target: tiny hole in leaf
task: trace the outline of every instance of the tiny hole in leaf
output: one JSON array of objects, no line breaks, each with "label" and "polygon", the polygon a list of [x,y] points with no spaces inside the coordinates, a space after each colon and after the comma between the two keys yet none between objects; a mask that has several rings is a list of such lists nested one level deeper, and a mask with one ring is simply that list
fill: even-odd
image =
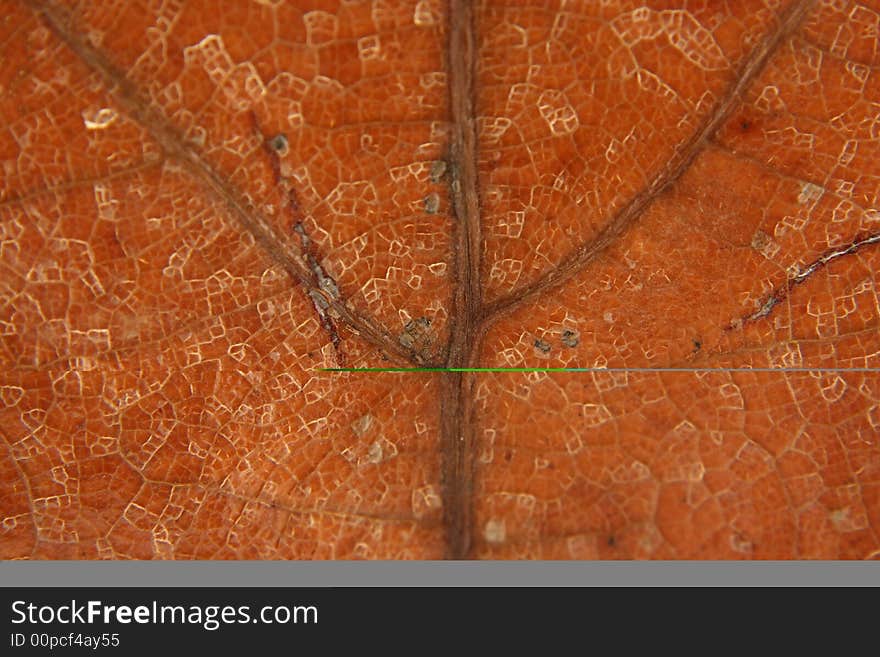
[{"label": "tiny hole in leaf", "polygon": [[270,146],[275,152],[282,153],[286,151],[288,146],[288,140],[285,134],[278,134],[270,139]]}]

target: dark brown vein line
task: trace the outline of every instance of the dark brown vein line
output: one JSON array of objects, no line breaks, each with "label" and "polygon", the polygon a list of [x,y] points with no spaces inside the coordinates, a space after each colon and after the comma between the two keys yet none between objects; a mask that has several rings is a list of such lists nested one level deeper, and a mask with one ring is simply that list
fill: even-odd
[{"label": "dark brown vein line", "polygon": [[[445,367],[468,367],[476,354],[478,319],[481,313],[480,258],[481,241],[477,167],[477,132],[474,87],[476,52],[476,31],[471,0],[451,0],[449,7],[448,42],[449,97],[452,129],[449,159],[451,173],[450,189],[456,236],[452,271],[454,282],[451,327],[445,362]],[[442,491],[447,559],[466,558],[470,549],[474,476],[473,463],[474,443],[471,407],[473,374],[457,372],[441,374],[441,411]]]},{"label": "dark brown vein line", "polygon": [[786,282],[773,290],[765,299],[758,310],[747,316],[736,320],[726,327],[725,330],[740,328],[745,324],[757,321],[770,315],[775,307],[789,298],[795,287],[803,283],[817,271],[839,258],[857,253],[862,248],[870,245],[880,243],[880,234],[875,234],[864,237],[858,237],[846,246],[842,246],[828,251],[809,264],[804,267],[796,274],[788,278]]},{"label": "dark brown vein line", "polygon": [[763,38],[750,53],[721,98],[693,135],[679,148],[667,167],[660,171],[613,216],[605,228],[593,239],[572,252],[556,267],[534,282],[488,305],[484,310],[483,318],[488,322],[500,314],[508,311],[569,280],[591,263],[625,233],[660,195],[682,177],[709,143],[720,127],[738,105],[745,92],[763,70],[774,53],[800,25],[814,0],[800,0],[790,3],[777,18],[778,27]]},{"label": "dark brown vein line", "polygon": [[[36,0],[24,0],[25,4],[40,17],[49,29],[93,72],[99,75],[109,92],[124,111],[156,140],[167,158],[175,161],[219,199],[239,224],[271,258],[310,294],[324,295],[317,278],[293,240],[278,233],[264,214],[247,203],[239,192],[226,182],[187,142],[179,130],[164,116],[141,97],[135,85],[98,50],[68,28],[69,19],[65,12],[50,5]],[[392,360],[404,363],[420,364],[409,351],[402,347],[390,333],[371,318],[365,317],[353,310],[341,299],[327,299],[328,310],[368,342],[381,350]]]},{"label": "dark brown vein line", "polygon": [[281,134],[271,138],[264,134],[256,114],[252,109],[250,113],[256,135],[260,138],[271,166],[276,187],[281,190],[286,190],[286,198],[283,203],[283,207],[292,220],[293,229],[298,238],[300,252],[305,258],[323,294],[307,289],[306,292],[312,302],[318,321],[330,339],[336,353],[338,363],[345,363],[345,354],[341,347],[341,340],[334,321],[328,312],[329,308],[328,300],[333,301],[339,299],[339,289],[335,281],[326,271],[320,262],[320,257],[315,244],[308,236],[303,225],[303,218],[296,190],[284,179],[279,151],[287,149],[287,137]]}]

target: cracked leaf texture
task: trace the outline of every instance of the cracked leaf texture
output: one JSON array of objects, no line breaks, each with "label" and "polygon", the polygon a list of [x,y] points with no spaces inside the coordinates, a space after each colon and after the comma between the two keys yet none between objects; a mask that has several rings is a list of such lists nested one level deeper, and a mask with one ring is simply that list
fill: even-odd
[{"label": "cracked leaf texture", "polygon": [[[376,0],[57,2],[3,0],[0,26],[0,557],[43,559],[541,558],[546,559],[862,559],[880,555],[880,374],[878,267],[880,260],[880,4],[875,2],[697,1]],[[330,373],[321,368],[395,365],[600,368],[580,373]],[[452,89],[471,102],[450,103]]]}]

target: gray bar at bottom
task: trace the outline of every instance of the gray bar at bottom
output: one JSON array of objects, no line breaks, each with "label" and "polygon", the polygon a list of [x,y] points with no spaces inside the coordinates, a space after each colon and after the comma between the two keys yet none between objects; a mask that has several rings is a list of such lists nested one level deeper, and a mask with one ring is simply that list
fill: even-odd
[{"label": "gray bar at bottom", "polygon": [[0,561],[0,587],[253,587],[442,586],[880,586],[880,562],[795,561],[791,562],[475,562],[435,562],[263,561],[241,562],[220,561],[178,562]]}]

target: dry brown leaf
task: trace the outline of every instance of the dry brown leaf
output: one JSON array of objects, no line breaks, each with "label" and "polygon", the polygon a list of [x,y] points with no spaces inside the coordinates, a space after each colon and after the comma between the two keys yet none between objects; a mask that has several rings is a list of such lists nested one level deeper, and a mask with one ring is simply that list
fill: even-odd
[{"label": "dry brown leaf", "polygon": [[[0,159],[3,165],[0,192],[0,399],[0,556],[7,558],[762,558],[868,558],[880,554],[880,376],[880,344],[877,269],[880,256],[880,64],[877,2],[521,2],[400,0],[59,3],[8,0],[0,20]],[[600,367],[586,372],[329,373],[321,367]]]}]

